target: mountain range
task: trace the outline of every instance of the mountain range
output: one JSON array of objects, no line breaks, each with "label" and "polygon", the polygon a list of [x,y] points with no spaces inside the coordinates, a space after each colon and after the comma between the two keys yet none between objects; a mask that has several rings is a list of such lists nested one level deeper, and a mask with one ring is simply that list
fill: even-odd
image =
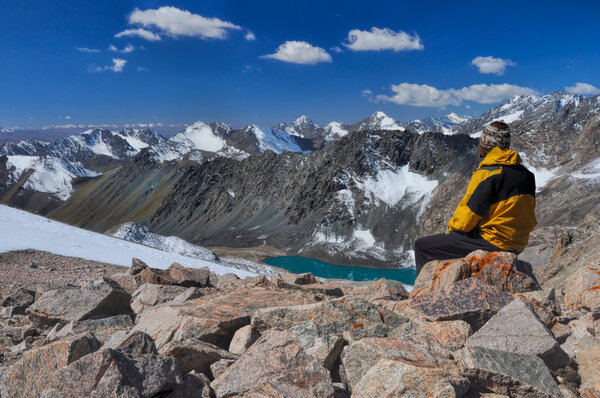
[{"label": "mountain range", "polygon": [[292,123],[268,127],[252,125],[234,130],[223,124],[197,122],[167,140],[151,130],[93,130],[50,143],[29,140],[5,144],[0,149],[1,201],[93,230],[106,231],[129,221],[144,225],[154,233],[177,236],[197,245],[239,247],[272,246],[291,254],[313,257],[340,264],[388,267],[409,266],[412,262],[410,248],[417,235],[441,231],[463,192],[476,160],[473,149],[484,124],[500,118],[512,124],[514,145],[538,180],[538,217],[541,230],[557,223],[573,224],[598,206],[588,198],[598,193],[598,146],[600,97],[587,98],[558,92],[540,96],[519,96],[493,108],[474,119],[460,118],[455,114],[400,124],[380,111],[354,124],[332,122],[321,128],[304,115]]}]

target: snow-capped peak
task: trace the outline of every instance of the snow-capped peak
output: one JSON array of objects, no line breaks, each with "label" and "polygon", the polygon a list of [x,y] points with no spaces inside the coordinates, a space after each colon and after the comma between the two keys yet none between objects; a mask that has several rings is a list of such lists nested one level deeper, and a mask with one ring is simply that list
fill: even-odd
[{"label": "snow-capped peak", "polygon": [[468,117],[461,117],[456,114],[457,113],[452,112],[445,116],[450,120],[450,121],[456,124],[460,124],[468,121],[471,119]]},{"label": "snow-capped peak", "polygon": [[381,111],[377,111],[367,118],[366,128],[382,130],[405,130],[401,125],[397,123],[391,118]]}]

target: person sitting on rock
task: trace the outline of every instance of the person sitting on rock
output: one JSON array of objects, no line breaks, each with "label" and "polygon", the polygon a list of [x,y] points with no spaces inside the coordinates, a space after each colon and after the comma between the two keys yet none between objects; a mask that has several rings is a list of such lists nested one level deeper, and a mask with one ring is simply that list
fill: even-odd
[{"label": "person sitting on rock", "polygon": [[495,121],[484,127],[478,147],[478,153],[483,159],[472,176],[465,195],[459,204],[449,222],[446,233],[423,237],[416,240],[414,246],[417,275],[428,261],[461,258],[478,249],[494,252],[507,251],[519,254],[528,244],[529,235],[537,223],[535,215],[535,176],[521,164],[522,160],[516,151],[510,149],[510,129],[508,124],[500,121]]}]

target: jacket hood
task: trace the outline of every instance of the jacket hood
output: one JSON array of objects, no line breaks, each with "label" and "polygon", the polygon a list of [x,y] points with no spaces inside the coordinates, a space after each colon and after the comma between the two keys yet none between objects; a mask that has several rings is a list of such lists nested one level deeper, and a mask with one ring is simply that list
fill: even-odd
[{"label": "jacket hood", "polygon": [[522,160],[516,151],[507,149],[502,149],[499,147],[495,147],[489,152],[484,159],[480,162],[479,166],[506,165],[516,165],[522,163]]}]

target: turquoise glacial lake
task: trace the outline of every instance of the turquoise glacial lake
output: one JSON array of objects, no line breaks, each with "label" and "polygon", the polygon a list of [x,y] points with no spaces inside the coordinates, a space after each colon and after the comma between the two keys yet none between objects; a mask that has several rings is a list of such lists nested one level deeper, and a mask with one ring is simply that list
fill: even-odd
[{"label": "turquoise glacial lake", "polygon": [[325,278],[340,278],[357,281],[361,281],[376,280],[382,278],[393,280],[409,285],[413,285],[416,279],[416,271],[414,268],[402,269],[379,269],[359,267],[342,266],[330,264],[319,260],[302,257],[286,256],[266,259],[264,262],[270,265],[282,268],[294,273],[302,273],[311,272],[313,275]]}]

